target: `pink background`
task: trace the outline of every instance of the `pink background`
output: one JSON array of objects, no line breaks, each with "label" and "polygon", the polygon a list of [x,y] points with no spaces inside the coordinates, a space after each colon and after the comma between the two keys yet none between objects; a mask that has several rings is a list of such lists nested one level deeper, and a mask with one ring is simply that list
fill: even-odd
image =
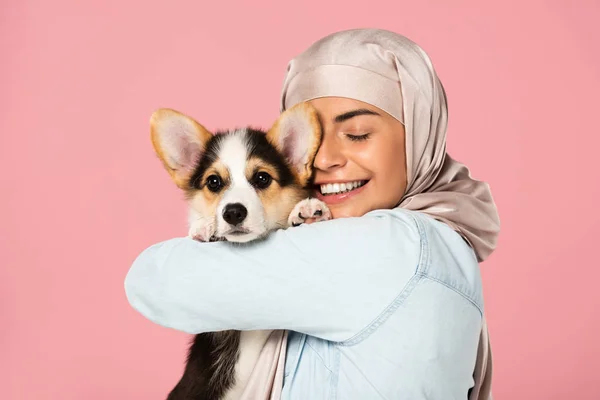
[{"label": "pink background", "polygon": [[150,323],[128,307],[122,282],[133,259],[146,245],[185,233],[185,206],[154,154],[149,141],[148,117],[156,107],[172,107],[190,113],[211,129],[249,124],[268,126],[277,118],[279,93],[287,61],[319,37],[337,30],[358,27],[381,27],[409,35],[429,52],[448,91],[450,110],[449,151],[469,165],[475,176],[490,182],[502,217],[502,233],[496,253],[482,265],[495,363],[494,391],[497,399],[600,399],[600,264],[593,252],[599,240],[598,127],[600,80],[600,2],[595,1],[499,1],[484,6],[481,1],[409,1],[353,3],[337,1],[269,2],[160,2],[111,0],[99,2],[33,0],[25,2],[2,2],[0,13],[0,213],[0,398],[81,400],[112,399],[163,399],[179,377],[188,336]]}]

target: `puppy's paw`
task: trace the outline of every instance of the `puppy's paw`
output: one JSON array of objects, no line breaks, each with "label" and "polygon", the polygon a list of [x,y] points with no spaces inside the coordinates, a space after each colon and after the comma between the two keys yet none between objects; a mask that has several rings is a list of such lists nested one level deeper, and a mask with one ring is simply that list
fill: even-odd
[{"label": "puppy's paw", "polygon": [[197,219],[190,224],[190,228],[188,234],[188,236],[195,240],[202,242],[207,242],[212,241],[213,237],[215,233],[215,224],[209,221],[202,219]]},{"label": "puppy's paw", "polygon": [[288,221],[289,226],[297,226],[302,224],[329,220],[332,216],[330,211],[325,203],[315,198],[308,198],[299,202],[294,208],[290,214]]}]

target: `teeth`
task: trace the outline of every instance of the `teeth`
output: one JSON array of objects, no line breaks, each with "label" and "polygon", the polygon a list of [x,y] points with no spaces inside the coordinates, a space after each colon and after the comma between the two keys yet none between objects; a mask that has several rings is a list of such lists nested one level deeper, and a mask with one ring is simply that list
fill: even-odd
[{"label": "teeth", "polygon": [[364,185],[367,181],[353,181],[353,182],[326,184],[320,185],[320,189],[322,194],[327,195],[343,193],[349,191],[353,190],[359,187]]}]

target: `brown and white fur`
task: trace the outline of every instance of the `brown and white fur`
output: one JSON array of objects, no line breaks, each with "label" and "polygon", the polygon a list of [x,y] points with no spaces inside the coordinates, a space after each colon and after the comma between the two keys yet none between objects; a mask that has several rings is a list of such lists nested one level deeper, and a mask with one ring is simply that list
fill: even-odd
[{"label": "brown and white fur", "polygon": [[[321,140],[321,130],[316,111],[307,103],[302,103],[284,112],[267,132],[250,128],[211,133],[192,118],[170,109],[159,109],[151,117],[151,138],[156,152],[175,184],[184,191],[190,206],[189,235],[200,241],[248,242],[263,237],[274,230],[300,224],[308,218],[319,220],[329,219],[331,215],[325,204],[309,196],[312,188],[313,162]],[[234,400],[241,395],[258,357],[271,331],[226,331],[196,334],[189,350],[186,366],[182,378],[168,396],[168,400]]]}]

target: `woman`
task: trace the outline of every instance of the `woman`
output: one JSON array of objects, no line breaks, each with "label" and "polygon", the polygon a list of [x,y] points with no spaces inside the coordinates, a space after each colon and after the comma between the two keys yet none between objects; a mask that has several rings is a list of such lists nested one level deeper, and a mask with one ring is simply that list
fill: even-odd
[{"label": "woman", "polygon": [[[447,112],[445,93],[427,55],[416,44],[393,32],[364,29],[336,33],[320,40],[289,64],[282,94],[282,110],[309,100],[319,113],[324,138],[314,163],[320,198],[328,204],[335,220],[278,231],[261,243],[233,248],[225,243],[198,243],[188,239],[173,239],[150,247],[137,258],[125,282],[131,306],[158,324],[190,333],[235,329],[289,329],[282,399],[443,399],[488,398],[491,362],[483,313],[483,294],[478,264],[494,250],[499,226],[496,210],[487,185],[470,178],[468,169],[450,158],[445,151]],[[359,181],[361,186],[342,194],[327,193],[341,189],[333,184]]]}]

